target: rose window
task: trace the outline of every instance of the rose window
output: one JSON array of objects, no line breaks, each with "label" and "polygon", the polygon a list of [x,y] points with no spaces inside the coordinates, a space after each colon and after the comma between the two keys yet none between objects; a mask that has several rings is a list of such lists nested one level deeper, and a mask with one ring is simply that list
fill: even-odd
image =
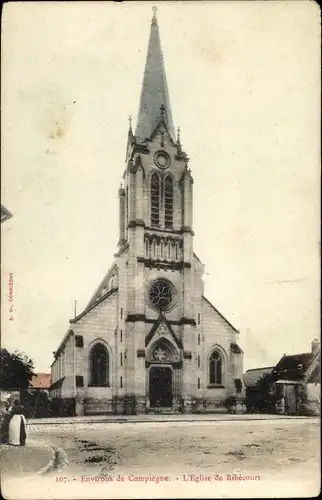
[{"label": "rose window", "polygon": [[174,295],[174,289],[172,284],[168,281],[164,279],[158,279],[153,282],[150,286],[148,293],[148,297],[151,304],[153,308],[157,310],[166,311],[170,309],[173,303]]}]

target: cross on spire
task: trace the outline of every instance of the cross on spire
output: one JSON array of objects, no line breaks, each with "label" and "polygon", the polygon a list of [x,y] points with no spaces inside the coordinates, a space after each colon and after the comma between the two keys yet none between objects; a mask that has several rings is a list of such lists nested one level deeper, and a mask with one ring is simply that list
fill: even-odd
[{"label": "cross on spire", "polygon": [[152,24],[157,24],[157,7],[155,6],[152,7],[153,15],[152,20]]},{"label": "cross on spire", "polygon": [[164,117],[165,112],[165,108],[166,109],[164,105],[162,104],[160,107],[160,111],[161,117]]},{"label": "cross on spire", "polygon": [[132,116],[130,115],[128,119],[129,121],[129,128],[131,131],[132,127]]}]

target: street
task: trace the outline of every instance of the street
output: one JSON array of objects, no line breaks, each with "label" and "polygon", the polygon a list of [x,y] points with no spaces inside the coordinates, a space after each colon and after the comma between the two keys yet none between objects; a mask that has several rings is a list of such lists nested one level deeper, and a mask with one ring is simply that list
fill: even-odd
[{"label": "street", "polygon": [[55,498],[63,498],[67,491],[73,491],[85,498],[103,498],[99,492],[108,487],[112,498],[129,498],[129,492],[141,496],[148,492],[149,496],[214,496],[214,486],[218,494],[238,497],[271,495],[278,487],[278,496],[288,496],[296,491],[298,497],[318,494],[320,473],[319,454],[319,423],[317,419],[284,419],[279,420],[196,422],[120,423],[84,423],[56,425],[33,425],[29,427],[29,437],[45,440],[67,452],[69,465],[46,476],[46,485],[51,483],[47,491],[55,491]]}]

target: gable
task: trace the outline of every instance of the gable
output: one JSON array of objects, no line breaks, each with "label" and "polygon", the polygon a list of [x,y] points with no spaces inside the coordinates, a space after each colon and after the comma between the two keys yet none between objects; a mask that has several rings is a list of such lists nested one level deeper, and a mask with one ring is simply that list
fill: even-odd
[{"label": "gable", "polygon": [[155,139],[158,139],[158,143],[161,140],[165,147],[166,146],[170,145],[176,147],[176,145],[168,130],[167,124],[165,122],[161,117],[159,121],[157,124],[151,134],[150,138],[147,138],[151,141],[155,141]]},{"label": "gable", "polygon": [[118,288],[113,288],[115,289],[110,290],[104,295],[101,297],[96,299],[96,300],[93,304],[89,306],[81,313],[75,318],[70,320],[70,324],[77,323],[82,319],[82,318],[90,313],[98,314],[100,313],[96,311],[102,308],[104,302],[105,303],[109,302],[118,295]]},{"label": "gable", "polygon": [[171,327],[171,326],[162,314],[157,321],[153,326],[150,332],[147,336],[145,342],[146,348],[151,342],[153,340],[164,338],[172,343],[175,343],[180,349],[183,347],[180,339],[176,335]]},{"label": "gable", "polygon": [[227,327],[237,333],[239,333],[239,331],[222,315],[208,299],[204,296],[202,296],[202,305],[203,309],[208,309],[208,311],[212,314],[214,314],[217,319]]}]

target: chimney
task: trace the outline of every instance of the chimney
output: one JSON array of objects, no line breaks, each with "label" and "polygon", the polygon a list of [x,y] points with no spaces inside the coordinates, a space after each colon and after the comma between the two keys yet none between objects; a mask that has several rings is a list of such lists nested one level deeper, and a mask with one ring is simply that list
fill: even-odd
[{"label": "chimney", "polygon": [[311,345],[311,351],[314,356],[318,351],[320,348],[320,342],[318,338],[316,337],[315,337],[312,342]]}]

